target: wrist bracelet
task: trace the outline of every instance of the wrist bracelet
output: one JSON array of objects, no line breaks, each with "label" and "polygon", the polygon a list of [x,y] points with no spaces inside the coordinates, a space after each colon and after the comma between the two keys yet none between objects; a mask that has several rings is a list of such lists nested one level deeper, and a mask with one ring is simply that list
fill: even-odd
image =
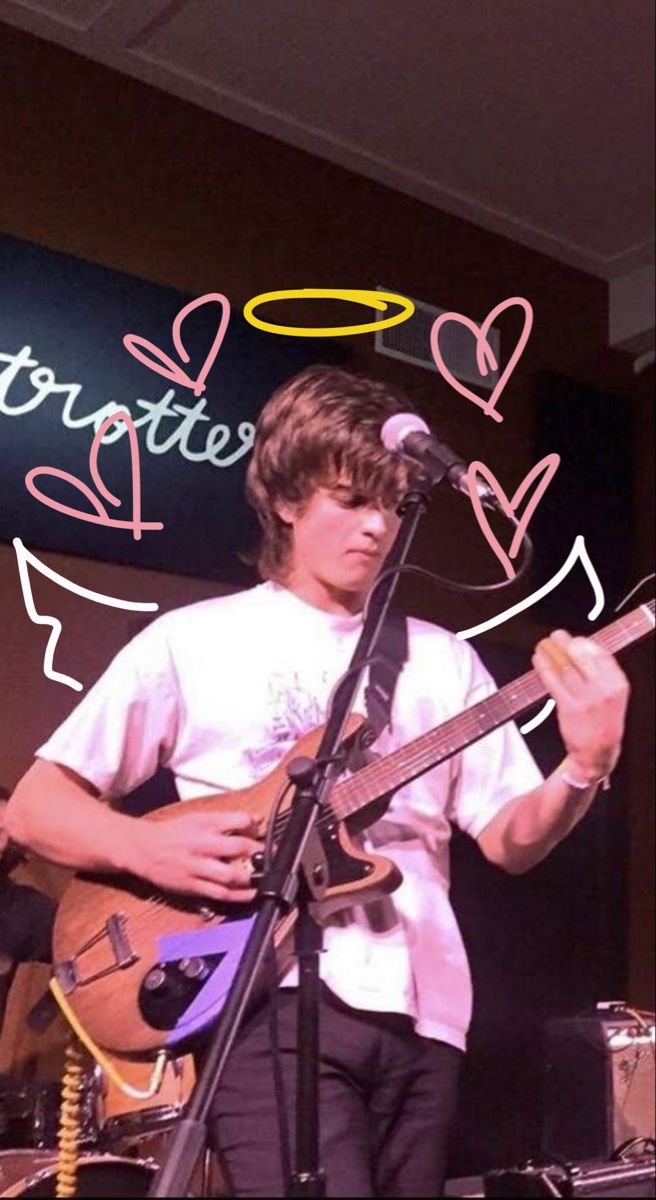
[{"label": "wrist bracelet", "polygon": [[558,773],[565,783],[574,790],[584,791],[596,786],[601,785],[603,791],[609,790],[610,786],[610,774],[608,774],[585,781],[574,778],[561,768]]}]

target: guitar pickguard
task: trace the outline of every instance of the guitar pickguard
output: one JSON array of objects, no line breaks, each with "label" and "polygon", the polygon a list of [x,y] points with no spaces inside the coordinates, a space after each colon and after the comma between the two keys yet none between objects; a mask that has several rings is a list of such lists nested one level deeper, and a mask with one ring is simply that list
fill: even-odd
[{"label": "guitar pickguard", "polygon": [[[142,1018],[153,1028],[168,1032],[164,1045],[173,1046],[205,1029],[219,1014],[240,963],[255,917],[252,913],[245,917],[234,917],[210,928],[163,936],[158,942],[158,958],[140,986],[138,1002]],[[194,973],[188,971],[193,963]]]}]

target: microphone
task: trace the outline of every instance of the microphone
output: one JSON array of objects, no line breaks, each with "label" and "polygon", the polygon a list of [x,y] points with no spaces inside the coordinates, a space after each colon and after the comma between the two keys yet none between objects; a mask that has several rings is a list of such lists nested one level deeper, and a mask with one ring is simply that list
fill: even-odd
[{"label": "microphone", "polygon": [[[415,413],[398,413],[389,418],[382,427],[381,439],[387,450],[396,453],[420,466],[435,485],[445,479],[451,487],[470,498],[471,494],[467,478],[468,466],[459,455],[433,435],[425,421]],[[479,478],[476,482],[477,491],[483,506],[498,509],[498,501],[494,492],[485,481]]]}]

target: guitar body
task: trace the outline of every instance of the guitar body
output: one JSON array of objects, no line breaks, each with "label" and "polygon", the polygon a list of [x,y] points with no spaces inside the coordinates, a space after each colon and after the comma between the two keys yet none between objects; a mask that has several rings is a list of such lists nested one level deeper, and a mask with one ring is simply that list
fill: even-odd
[{"label": "guitar body", "polygon": [[[53,939],[54,973],[83,1029],[105,1050],[141,1056],[166,1046],[173,1048],[207,1028],[219,1015],[255,918],[255,907],[205,902],[200,898],[162,892],[136,877],[78,874],[65,891],[57,914]],[[361,904],[397,888],[402,874],[387,858],[365,854],[350,838],[346,823],[335,820],[317,825],[328,866],[329,886],[315,914],[320,919],[354,903]],[[244,811],[252,814],[262,837],[274,804],[287,779],[286,766],[293,758],[316,755],[323,732],[320,728],[306,735],[268,776],[249,789],[184,802],[186,812],[214,813]],[[274,937],[281,961],[295,920],[293,911],[280,921]],[[139,819],[157,821],[181,816],[178,801]],[[346,728],[349,736],[362,724],[364,718],[352,716]],[[380,816],[380,803],[372,806],[371,822]],[[290,807],[288,798],[281,804],[281,813]]]}]

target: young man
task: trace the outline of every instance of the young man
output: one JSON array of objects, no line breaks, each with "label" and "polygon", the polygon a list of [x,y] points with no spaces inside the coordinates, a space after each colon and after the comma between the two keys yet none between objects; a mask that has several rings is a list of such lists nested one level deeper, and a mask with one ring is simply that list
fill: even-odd
[{"label": "young man", "polygon": [[[9,804],[10,835],[50,859],[78,868],[135,873],[164,888],[235,901],[251,898],[249,871],[235,861],[258,849],[243,813],[214,818],[186,815],[154,827],[101,806],[95,797],[120,797],[165,763],[174,771],[181,799],[249,786],[269,771],[301,735],[324,720],[332,687],[348,665],[361,628],[363,603],[399,528],[395,508],[407,482],[407,469],[381,447],[380,430],[387,417],[409,405],[385,386],[330,368],[311,368],[277,391],[261,415],[248,476],[248,494],[264,529],[259,568],[266,582],[246,592],[201,603],[163,616],[125,647],[80,705],[40,751]],[[533,663],[556,702],[566,758],[544,782],[514,725],[505,726],[397,793],[385,818],[371,832],[377,851],[395,859],[404,882],[389,900],[338,915],[324,930],[321,1088],[322,1157],[330,1196],[435,1196],[442,1186],[446,1142],[471,1006],[470,983],[465,954],[448,897],[450,819],[475,838],[488,859],[513,872],[524,871],[544,857],[582,817],[619,755],[628,689],[618,665],[594,644],[558,631],[537,649]],[[258,1010],[244,1025],[216,1104],[217,1138],[237,1195],[284,1195],[266,1013]],[[469,645],[427,622],[409,621],[409,655],[395,689],[392,726],[379,740],[378,750],[385,754],[493,692],[494,684]],[[287,1096],[291,1103],[294,1073],[294,1007],[286,978],[280,997],[280,1044]]]}]

